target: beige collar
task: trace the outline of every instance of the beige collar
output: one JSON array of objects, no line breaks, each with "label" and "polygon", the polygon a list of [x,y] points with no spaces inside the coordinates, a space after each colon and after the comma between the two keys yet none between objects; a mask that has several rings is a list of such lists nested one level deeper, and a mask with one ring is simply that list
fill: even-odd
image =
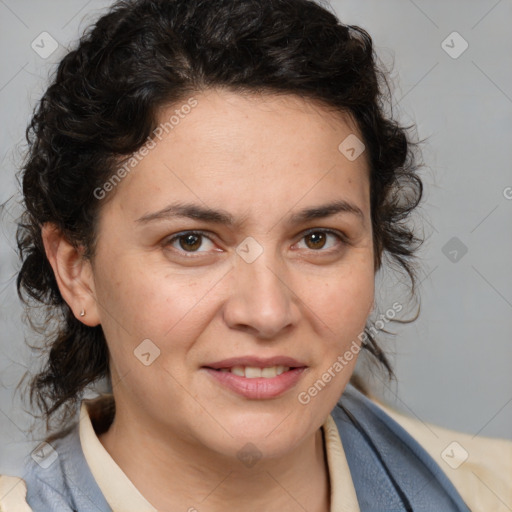
[{"label": "beige collar", "polygon": [[[81,405],[79,434],[83,452],[92,474],[103,494],[107,502],[114,512],[158,512],[155,508],[145,499],[105,449],[99,440],[93,428],[86,401]],[[353,483],[337,427],[331,415],[329,415],[323,426],[329,473],[331,493],[331,512],[360,512]]]}]

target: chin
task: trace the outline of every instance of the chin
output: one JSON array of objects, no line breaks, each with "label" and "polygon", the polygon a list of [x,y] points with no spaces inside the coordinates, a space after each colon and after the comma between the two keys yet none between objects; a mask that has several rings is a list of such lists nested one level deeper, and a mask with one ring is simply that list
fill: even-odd
[{"label": "chin", "polygon": [[242,414],[238,412],[234,418],[224,415],[222,425],[223,438],[211,439],[209,443],[213,450],[233,458],[241,459],[252,456],[269,459],[282,457],[301,443],[308,434],[308,425],[302,422],[299,426],[293,417],[284,412],[277,414]]}]

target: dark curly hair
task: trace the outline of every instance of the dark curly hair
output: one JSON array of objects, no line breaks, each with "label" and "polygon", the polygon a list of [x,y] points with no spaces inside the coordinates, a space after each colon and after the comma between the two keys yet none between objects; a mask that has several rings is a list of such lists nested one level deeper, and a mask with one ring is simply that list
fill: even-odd
[{"label": "dark curly hair", "polygon": [[[44,249],[40,228],[46,223],[54,223],[70,243],[85,249],[85,257],[93,259],[97,221],[102,203],[93,192],[108,180],[121,161],[140,148],[156,128],[159,109],[208,88],[221,87],[237,92],[291,94],[319,102],[332,110],[350,114],[356,121],[366,147],[370,170],[371,213],[376,272],[381,266],[384,250],[392,262],[408,274],[414,291],[416,276],[414,254],[420,243],[407,220],[422,198],[422,181],[418,175],[417,142],[412,141],[408,127],[401,126],[385,108],[391,95],[385,72],[379,68],[370,35],[359,27],[342,24],[329,10],[311,0],[123,0],[114,4],[82,37],[76,47],[61,60],[51,84],[37,106],[26,134],[29,148],[21,173],[25,209],[18,225],[17,242],[22,264],[17,280],[18,293],[27,306],[37,303],[46,307],[41,329],[46,338],[44,365],[30,383],[30,400],[37,405],[47,422],[59,410],[61,425],[72,418],[86,386],[109,376],[108,348],[101,326],[90,328],[76,319],[62,297]],[[367,326],[363,347],[392,374],[391,366]]]}]

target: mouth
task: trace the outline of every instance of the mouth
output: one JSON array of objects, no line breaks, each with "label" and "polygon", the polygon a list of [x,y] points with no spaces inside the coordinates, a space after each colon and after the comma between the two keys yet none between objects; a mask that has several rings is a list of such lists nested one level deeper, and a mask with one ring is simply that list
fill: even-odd
[{"label": "mouth", "polygon": [[266,378],[268,379],[276,377],[284,373],[299,367],[293,367],[278,365],[264,367],[235,365],[237,366],[216,369],[214,368],[208,368],[218,372],[231,373],[235,375],[249,379],[260,378]]},{"label": "mouth", "polygon": [[301,362],[288,357],[280,356],[266,359],[254,357],[247,357],[233,358],[208,364],[202,367],[218,383],[223,387],[227,388],[236,393],[250,399],[265,399],[277,397],[295,386],[308,366]]}]

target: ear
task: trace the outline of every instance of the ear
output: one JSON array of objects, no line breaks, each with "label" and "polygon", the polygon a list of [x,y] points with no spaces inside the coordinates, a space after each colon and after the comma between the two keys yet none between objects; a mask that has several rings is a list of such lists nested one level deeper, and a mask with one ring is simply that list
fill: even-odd
[{"label": "ear", "polygon": [[46,255],[52,267],[61,295],[79,321],[91,327],[99,325],[98,306],[96,302],[92,267],[89,261],[83,257],[83,251],[69,243],[62,233],[54,224],[46,223],[42,228],[42,238],[45,249]]}]

